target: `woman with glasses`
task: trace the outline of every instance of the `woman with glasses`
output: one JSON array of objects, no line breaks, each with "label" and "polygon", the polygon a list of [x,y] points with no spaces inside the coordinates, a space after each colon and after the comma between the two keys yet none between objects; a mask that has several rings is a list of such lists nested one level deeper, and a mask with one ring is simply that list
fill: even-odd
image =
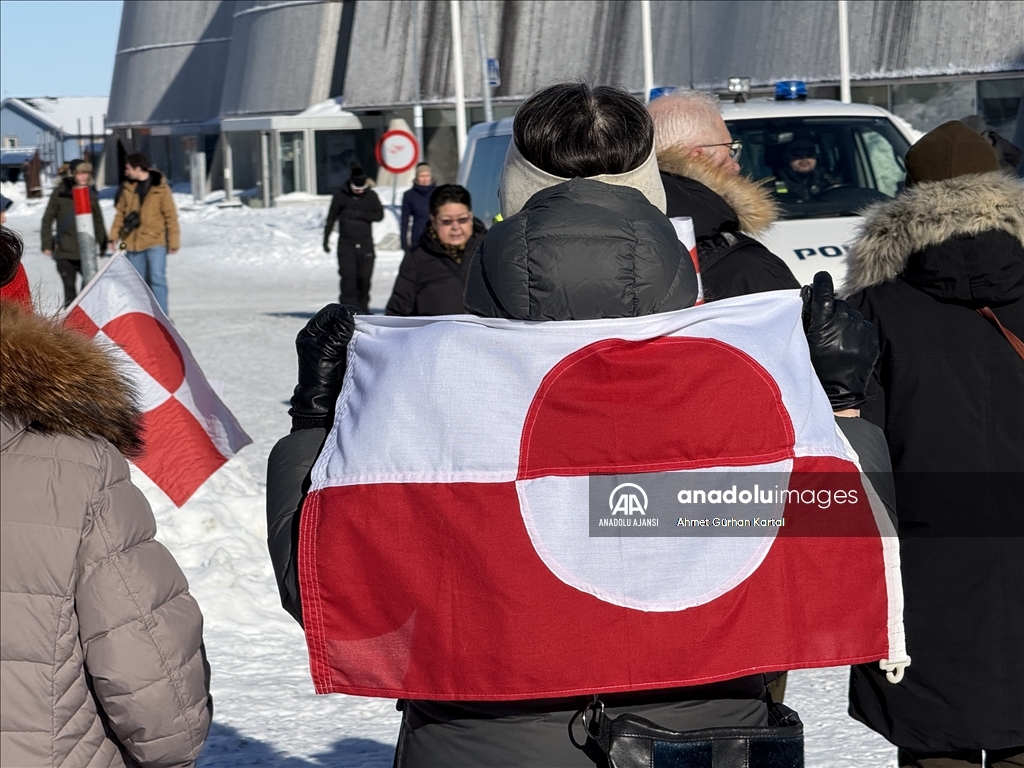
[{"label": "woman with glasses", "polygon": [[386,308],[386,315],[407,316],[432,316],[464,313],[463,299],[470,260],[486,231],[483,223],[472,214],[470,193],[463,187],[455,184],[446,184],[435,189],[429,200],[430,220],[417,246],[406,254],[402,261],[392,294]]}]

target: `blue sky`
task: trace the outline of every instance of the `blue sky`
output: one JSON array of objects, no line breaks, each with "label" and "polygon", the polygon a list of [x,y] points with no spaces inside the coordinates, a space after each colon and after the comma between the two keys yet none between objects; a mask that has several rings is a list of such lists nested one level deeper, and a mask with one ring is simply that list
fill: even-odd
[{"label": "blue sky", "polygon": [[0,0],[0,91],[2,97],[65,96],[109,96],[123,0]]}]

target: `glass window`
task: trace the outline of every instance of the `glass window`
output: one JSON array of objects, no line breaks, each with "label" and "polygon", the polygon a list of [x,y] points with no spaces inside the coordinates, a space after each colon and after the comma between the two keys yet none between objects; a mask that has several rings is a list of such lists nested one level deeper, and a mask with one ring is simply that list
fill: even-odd
[{"label": "glass window", "polygon": [[740,160],[742,173],[752,179],[765,181],[774,192],[781,206],[783,218],[810,218],[855,215],[868,204],[894,196],[902,186],[905,174],[904,157],[910,144],[890,121],[884,118],[808,118],[733,120],[727,124],[734,138],[744,142]]},{"label": "glass window", "polygon": [[281,195],[306,190],[305,175],[305,155],[304,138],[302,132],[282,132],[280,136],[279,166],[281,178],[280,183]]},{"label": "glass window", "polygon": [[500,211],[498,192],[502,168],[511,138],[511,134],[479,138],[475,143],[471,160],[471,166],[466,186],[471,195],[474,215],[489,226]]},{"label": "glass window", "polygon": [[987,125],[1008,140],[1013,138],[1019,109],[1024,91],[1024,78],[1001,80],[983,80],[978,82],[978,111]]},{"label": "glass window", "polygon": [[940,83],[893,85],[893,112],[907,120],[915,128],[923,132],[927,132],[947,121],[958,120],[967,115],[976,114],[976,80],[964,80]]},{"label": "glass window", "polygon": [[316,157],[316,190],[319,195],[333,194],[349,179],[351,162],[359,162],[369,178],[375,178],[377,171],[377,166],[374,156],[374,149],[376,142],[376,131],[370,128],[355,130],[316,131],[315,135]]}]

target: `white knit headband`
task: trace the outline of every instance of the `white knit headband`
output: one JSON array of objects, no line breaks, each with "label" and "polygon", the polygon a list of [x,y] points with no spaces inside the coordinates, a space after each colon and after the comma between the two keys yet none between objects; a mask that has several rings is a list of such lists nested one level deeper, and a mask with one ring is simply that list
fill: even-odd
[{"label": "white knit headband", "polygon": [[[519,212],[533,195],[542,190],[563,183],[569,179],[548,173],[536,167],[523,157],[513,139],[509,144],[502,172],[499,194],[502,217],[507,218]],[[609,184],[634,188],[641,192],[662,213],[666,212],[666,198],[658,167],[655,153],[653,149],[645,162],[633,170],[620,174],[603,174],[587,178]]]}]

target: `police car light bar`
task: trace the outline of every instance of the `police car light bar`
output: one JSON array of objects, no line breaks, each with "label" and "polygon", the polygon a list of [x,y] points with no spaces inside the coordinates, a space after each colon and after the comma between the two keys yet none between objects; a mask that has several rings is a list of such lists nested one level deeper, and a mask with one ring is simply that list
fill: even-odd
[{"label": "police car light bar", "polygon": [[777,83],[775,91],[775,100],[786,100],[807,99],[807,94],[806,83],[798,80],[788,80]]},{"label": "police car light bar", "polygon": [[731,93],[748,93],[750,90],[750,86],[751,78],[747,77],[730,77],[728,80],[728,91]]}]

